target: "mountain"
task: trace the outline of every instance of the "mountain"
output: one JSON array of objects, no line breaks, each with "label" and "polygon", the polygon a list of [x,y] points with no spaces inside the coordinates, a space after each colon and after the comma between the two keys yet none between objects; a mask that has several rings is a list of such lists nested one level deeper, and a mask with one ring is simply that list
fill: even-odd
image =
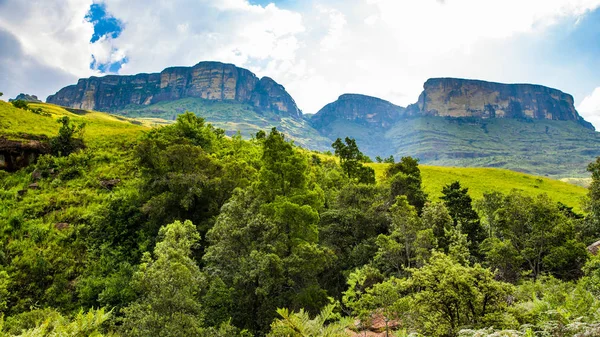
[{"label": "mountain", "polygon": [[348,136],[355,138],[359,144],[363,152],[372,156],[393,154],[393,147],[385,148],[384,131],[396,124],[404,115],[406,109],[379,98],[356,94],[343,94],[336,101],[328,104],[315,114],[309,117],[310,123],[316,130],[332,139],[341,138]]},{"label": "mountain", "polygon": [[290,95],[286,92],[284,87],[276,83],[273,79],[266,77],[260,79],[250,71],[231,64],[226,64],[218,62],[201,62],[192,67],[174,67],[168,68],[159,73],[141,74],[126,76],[112,75],[101,77],[91,77],[87,79],[80,79],[77,84],[66,87],[47,98],[47,102],[72,108],[115,112],[131,106],[147,106],[165,101],[172,101],[185,98],[197,98],[212,101],[247,104],[262,111],[272,111],[281,116],[287,116],[298,119],[302,118],[302,113]]},{"label": "mountain", "polygon": [[584,120],[575,110],[573,97],[559,90],[539,85],[525,84],[507,84],[465,79],[449,78],[433,78],[426,81],[422,92],[417,103],[410,105],[407,110],[409,114],[448,117],[508,118],[518,119],[526,118],[538,120],[557,120],[578,122],[588,128],[593,129],[592,125]]},{"label": "mountain", "polygon": [[344,94],[313,115],[304,115],[286,89],[269,77],[259,78],[249,70],[218,62],[201,62],[192,67],[176,67],[168,68],[159,73],[124,76],[113,75],[80,79],[77,84],[66,87],[48,97],[47,102],[72,108],[110,112],[134,118],[172,120],[185,111],[192,111],[232,135],[239,130],[246,138],[261,130],[277,127],[302,147],[323,151],[331,149],[331,144],[336,138],[353,137],[363,152],[372,157],[393,155],[397,158],[409,155],[420,159],[421,163],[433,165],[479,167],[495,167],[554,177],[587,177],[586,165],[600,155],[600,139],[592,126],[577,113],[572,96],[559,90],[532,84],[507,84],[456,78],[433,78],[426,81],[417,102],[405,108],[379,98],[357,94]]},{"label": "mountain", "polygon": [[18,95],[13,99],[9,99],[9,102],[20,100],[28,102],[39,103],[43,102],[37,98],[39,97],[35,96],[37,95],[32,95],[21,93]]},{"label": "mountain", "polygon": [[586,165],[600,155],[600,137],[591,124],[584,120],[575,109],[572,96],[555,89],[533,84],[506,84],[473,80],[446,78],[427,79],[417,103],[409,105],[406,109],[376,98],[356,95],[343,95],[336,101],[327,105],[316,114],[310,117],[311,125],[321,133],[328,135],[332,138],[348,136],[354,137],[363,152],[372,157],[393,155],[397,158],[409,155],[420,159],[421,163],[432,165],[475,167],[496,167],[555,177],[578,177],[587,176]]},{"label": "mountain", "polygon": [[80,79],[76,85],[67,86],[48,98],[46,102],[76,109],[93,110],[116,113],[130,117],[155,118],[174,120],[177,115],[186,111],[191,111],[203,117],[217,127],[224,128],[230,135],[240,130],[243,136],[250,136],[261,130],[267,130],[275,126],[287,134],[300,145],[320,150],[328,150],[332,142],[315,131],[303,117],[302,112],[283,86],[268,77],[259,78],[249,70],[218,62],[201,62],[192,67],[174,67],[168,68],[159,73],[126,76],[112,75]]}]

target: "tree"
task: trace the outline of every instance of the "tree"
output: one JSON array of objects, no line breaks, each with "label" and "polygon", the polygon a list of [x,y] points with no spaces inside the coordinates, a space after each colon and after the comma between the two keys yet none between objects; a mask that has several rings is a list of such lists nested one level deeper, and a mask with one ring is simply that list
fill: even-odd
[{"label": "tree", "polygon": [[78,125],[73,124],[68,116],[62,116],[57,121],[61,126],[58,135],[51,139],[50,143],[53,154],[60,156],[67,156],[83,146],[83,141],[82,139],[85,128],[85,122],[83,122]]},{"label": "tree", "polygon": [[409,268],[420,265],[428,259],[429,252],[437,246],[433,233],[432,228],[424,228],[421,220],[418,216],[415,208],[408,204],[406,196],[398,196],[395,203],[390,209],[392,221],[392,232],[388,235],[381,234],[377,239],[378,250],[375,256],[374,261],[382,267],[384,272],[398,275],[402,273],[405,268]]},{"label": "tree", "polygon": [[600,231],[600,157],[598,157],[595,162],[590,163],[587,168],[588,172],[591,172],[592,180],[588,189],[587,199],[584,205],[584,209],[588,214],[585,219],[585,227],[583,233],[586,240],[588,240],[587,244],[590,244],[599,239],[598,234]]},{"label": "tree", "polygon": [[[235,325],[256,332],[266,333],[275,316],[276,308],[287,307],[293,310],[304,309],[311,313],[316,313],[327,301],[326,291],[321,288],[318,282],[318,275],[330,264],[331,252],[318,244],[318,208],[322,206],[322,202],[317,193],[298,186],[288,190],[288,196],[279,195],[281,189],[272,194],[262,189],[271,187],[263,180],[245,190],[237,190],[229,202],[224,205],[214,226],[207,234],[211,244],[204,255],[207,270],[212,276],[221,278],[227,287],[232,288],[232,297],[236,300],[231,312],[232,321]],[[266,159],[288,161],[287,156],[273,156]],[[272,167],[281,167],[280,163],[271,163]],[[307,175],[307,171],[301,171],[297,174]]]},{"label": "tree", "polygon": [[285,197],[293,194],[306,188],[307,181],[305,172],[308,167],[308,163],[305,157],[296,151],[291,143],[285,141],[285,135],[273,128],[262,144],[263,150],[262,160],[263,164],[260,173],[261,190],[267,194],[267,200],[272,201],[278,195]]},{"label": "tree", "polygon": [[412,316],[416,324],[426,336],[454,336],[461,327],[484,327],[487,320],[494,317],[498,313],[502,313],[508,305],[509,296],[513,293],[514,289],[510,284],[496,281],[493,273],[477,264],[471,267],[461,265],[442,253],[435,252],[429,262],[421,268],[412,270],[412,275],[409,279],[411,289],[413,289],[409,306],[413,311]]},{"label": "tree", "polygon": [[142,262],[132,280],[134,289],[139,293],[138,299],[123,310],[124,314],[122,330],[126,336],[192,336],[201,335],[202,325],[200,294],[206,283],[205,277],[191,257],[193,248],[201,238],[194,225],[189,221],[182,222],[176,221],[161,228],[159,232],[159,241],[156,245],[153,256],[145,252]]},{"label": "tree", "polygon": [[456,181],[448,185],[444,186],[442,190],[443,196],[441,197],[453,220],[455,228],[460,222],[463,233],[467,234],[467,238],[469,242],[469,249],[472,256],[479,256],[479,244],[485,237],[485,233],[481,225],[479,217],[472,207],[472,200],[468,193],[468,188],[462,188],[459,182]]},{"label": "tree", "polygon": [[453,229],[453,220],[444,204],[440,202],[426,203],[422,212],[421,219],[425,228],[431,228],[436,239],[438,248],[448,254],[449,243],[447,234]]},{"label": "tree", "polygon": [[345,145],[339,137],[332,145],[335,150],[335,155],[340,158],[340,163],[347,177],[351,179],[356,179],[359,183],[371,184],[375,184],[375,173],[373,169],[367,166],[365,166],[361,163],[370,161],[359,149],[354,138],[345,137]]},{"label": "tree", "polygon": [[386,176],[390,181],[390,194],[393,199],[400,195],[404,195],[408,198],[408,202],[418,210],[416,211],[420,214],[426,202],[427,197],[422,188],[422,182],[421,173],[418,164],[418,160],[411,157],[402,157],[398,163],[391,163],[391,164],[386,171]]},{"label": "tree", "polygon": [[[510,243],[524,262],[522,269],[529,270],[534,280],[545,272],[551,272],[560,277],[575,278],[581,275],[581,268],[586,261],[587,255],[584,244],[574,242],[575,234],[573,223],[547,195],[540,195],[536,198],[532,198],[517,191],[514,191],[504,197],[501,208],[496,211],[495,215],[498,227],[496,237],[502,241],[504,245]],[[490,240],[485,246],[486,255],[498,250],[500,242]]]}]

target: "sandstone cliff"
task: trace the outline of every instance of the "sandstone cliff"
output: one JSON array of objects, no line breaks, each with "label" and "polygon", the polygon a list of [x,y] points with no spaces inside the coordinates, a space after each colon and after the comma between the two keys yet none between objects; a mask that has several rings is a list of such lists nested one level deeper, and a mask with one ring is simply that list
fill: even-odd
[{"label": "sandstone cliff", "polygon": [[80,79],[77,84],[66,87],[47,98],[47,102],[72,108],[115,112],[131,105],[148,105],[164,101],[170,101],[188,97],[201,98],[207,100],[250,104],[260,110],[269,110],[284,116],[289,116],[295,118],[301,118],[302,114],[291,97],[281,85],[266,77],[260,80],[250,71],[233,65],[216,62],[201,62],[192,67],[176,67],[168,68],[159,73],[125,76],[113,75]]},{"label": "sandstone cliff", "polygon": [[591,124],[587,122],[577,113],[572,96],[561,91],[539,85],[525,84],[505,84],[474,80],[447,78],[434,78],[426,81],[422,92],[417,103],[410,105],[407,109],[407,113],[413,115],[425,115],[459,117],[502,118],[524,118],[575,121],[589,128],[594,128]]},{"label": "sandstone cliff", "polygon": [[311,117],[311,124],[318,129],[327,129],[330,124],[340,119],[372,127],[387,128],[394,124],[404,114],[405,108],[393,104],[387,101],[377,98],[363,95],[353,94],[343,94],[337,100],[327,105]]}]

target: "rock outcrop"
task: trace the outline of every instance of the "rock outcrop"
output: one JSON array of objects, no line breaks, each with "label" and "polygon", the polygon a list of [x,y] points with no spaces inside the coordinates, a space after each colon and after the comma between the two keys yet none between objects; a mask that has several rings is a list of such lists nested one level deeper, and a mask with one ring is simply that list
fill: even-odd
[{"label": "rock outcrop", "polygon": [[37,140],[15,141],[0,137],[0,170],[4,170],[10,172],[14,172],[35,162],[40,155],[50,153],[50,148],[46,140]]},{"label": "rock outcrop", "polygon": [[42,103],[42,101],[38,99],[39,98],[35,95],[32,95],[21,93],[18,95],[13,99],[9,99],[9,102],[20,100],[28,102],[37,103]]},{"label": "rock outcrop", "polygon": [[404,115],[405,108],[393,104],[387,101],[377,98],[369,96],[354,94],[343,94],[337,100],[327,105],[310,118],[311,123],[317,130],[327,130],[330,124],[340,119],[371,127],[384,128],[388,128],[396,122]]},{"label": "rock outcrop", "polygon": [[281,115],[301,119],[302,114],[291,96],[286,92],[284,87],[267,77],[260,79],[250,71],[231,64],[226,64],[218,62],[201,62],[192,67],[174,67],[165,69],[160,73],[131,75],[131,76],[110,75],[102,77],[91,77],[87,79],[80,79],[77,84],[66,87],[47,98],[47,102],[68,107],[79,109],[115,112],[132,105],[149,105],[163,101],[170,101],[190,97],[216,101],[250,104],[259,110],[269,110]]},{"label": "rock outcrop", "polygon": [[574,101],[572,96],[561,91],[540,85],[524,84],[506,84],[474,80],[450,78],[434,78],[426,81],[422,92],[417,103],[410,105],[407,109],[407,113],[413,115],[423,115],[461,117],[500,118],[522,118],[575,121],[593,130],[592,125],[584,120],[577,112],[574,106]]}]

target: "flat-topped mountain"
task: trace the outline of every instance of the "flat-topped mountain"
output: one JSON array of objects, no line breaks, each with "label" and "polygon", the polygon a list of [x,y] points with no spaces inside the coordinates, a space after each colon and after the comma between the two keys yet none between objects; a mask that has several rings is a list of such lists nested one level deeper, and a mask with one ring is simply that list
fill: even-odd
[{"label": "flat-topped mountain", "polygon": [[116,112],[131,106],[146,106],[166,101],[173,101],[186,98],[197,98],[211,101],[249,104],[259,110],[274,112],[278,115],[301,119],[302,113],[284,87],[267,77],[260,79],[249,70],[218,62],[201,62],[192,67],[174,67],[168,68],[159,73],[133,75],[129,76],[113,75],[80,79],[77,84],[66,87],[47,98],[47,102],[72,108]]},{"label": "flat-topped mountain", "polygon": [[105,111],[136,118],[174,120],[178,114],[190,110],[231,135],[239,131],[247,138],[259,131],[276,127],[301,146],[321,151],[330,150],[335,138],[353,137],[364,153],[372,158],[412,156],[420,159],[423,164],[451,166],[486,167],[498,167],[542,175],[561,177],[587,176],[586,165],[600,155],[600,134],[576,112],[572,96],[559,90],[532,84],[507,84],[456,78],[431,78],[424,83],[424,89],[416,102],[405,108],[379,98],[357,94],[343,94],[313,115],[304,116],[284,87],[268,77],[259,78],[248,70],[220,62],[201,62],[192,67],[174,67],[165,69],[161,73],[126,76],[110,76],[82,79],[75,85],[69,86],[48,97],[47,102],[74,108]]},{"label": "flat-topped mountain", "polygon": [[424,90],[419,97],[418,102],[409,106],[407,110],[409,114],[419,115],[461,117],[500,118],[523,118],[571,121],[576,121],[589,128],[594,128],[591,124],[587,122],[577,113],[572,96],[559,90],[539,85],[527,84],[507,84],[465,79],[449,78],[433,78],[426,81],[424,85]]}]

